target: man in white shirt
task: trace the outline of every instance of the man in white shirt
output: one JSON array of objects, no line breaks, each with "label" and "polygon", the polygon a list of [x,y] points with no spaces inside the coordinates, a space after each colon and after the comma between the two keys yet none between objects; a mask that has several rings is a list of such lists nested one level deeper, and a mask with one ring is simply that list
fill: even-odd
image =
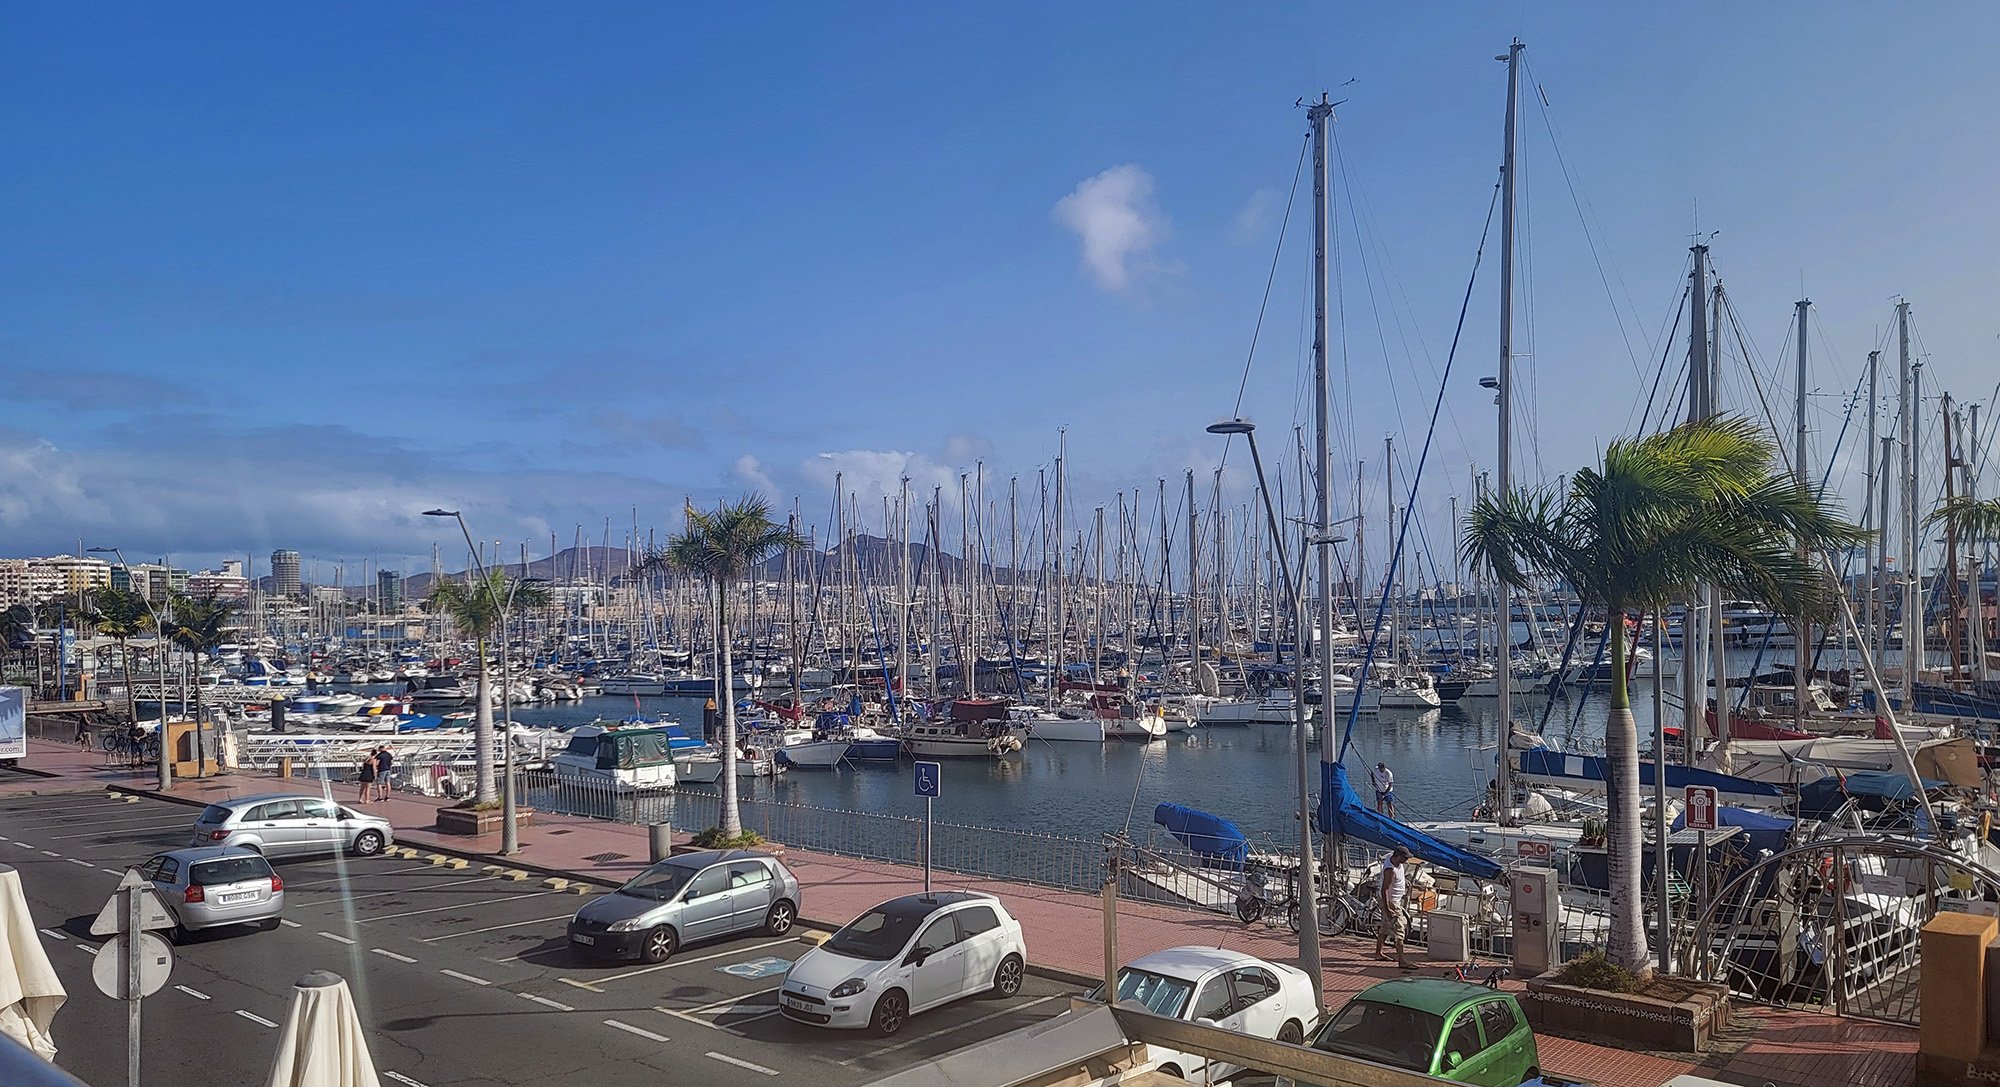
[{"label": "man in white shirt", "polygon": [[1408,922],[1405,909],[1409,883],[1406,866],[1412,857],[1408,849],[1398,846],[1382,863],[1378,871],[1378,901],[1380,920],[1374,957],[1383,959],[1385,942],[1394,944],[1398,968],[1404,971],[1412,971],[1416,968],[1407,962],[1405,945]]},{"label": "man in white shirt", "polygon": [[1384,762],[1379,762],[1370,773],[1370,780],[1375,793],[1375,808],[1377,812],[1393,818],[1395,814],[1394,779],[1393,774]]}]

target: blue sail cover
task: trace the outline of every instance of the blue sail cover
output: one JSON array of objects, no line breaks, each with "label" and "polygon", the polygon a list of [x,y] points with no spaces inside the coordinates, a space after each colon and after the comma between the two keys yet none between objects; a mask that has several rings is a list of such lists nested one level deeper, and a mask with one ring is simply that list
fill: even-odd
[{"label": "blue sail cover", "polygon": [[1248,850],[1247,838],[1237,826],[1227,819],[1190,807],[1168,802],[1159,804],[1156,808],[1154,820],[1195,853],[1239,867],[1245,862]]},{"label": "blue sail cover", "polygon": [[[1605,782],[1608,777],[1603,757],[1568,754],[1546,748],[1534,748],[1519,752],[1520,773],[1537,776]],[[1672,789],[1691,785],[1716,787],[1720,792],[1744,796],[1781,797],[1783,791],[1774,784],[1736,777],[1698,768],[1669,764],[1666,769],[1666,785]],[[1638,768],[1641,786],[1651,786],[1653,779],[1653,762],[1641,759]]]},{"label": "blue sail cover", "polygon": [[1494,861],[1447,844],[1378,812],[1364,804],[1349,783],[1343,763],[1322,763],[1320,804],[1316,819],[1320,831],[1353,837],[1387,848],[1404,847],[1415,857],[1450,870],[1483,879],[1497,878],[1503,870]]}]

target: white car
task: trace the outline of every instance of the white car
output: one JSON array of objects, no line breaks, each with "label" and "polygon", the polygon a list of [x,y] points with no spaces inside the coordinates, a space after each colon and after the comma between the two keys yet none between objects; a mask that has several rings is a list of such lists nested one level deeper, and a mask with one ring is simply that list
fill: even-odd
[{"label": "white car", "polygon": [[[1136,1003],[1161,1016],[1190,1021],[1197,1020],[1259,1038],[1302,1044],[1308,1027],[1319,1017],[1309,976],[1295,967],[1271,963],[1243,953],[1203,946],[1186,946],[1164,950],[1138,958],[1119,971],[1115,1001]],[[1200,1084],[1212,1083],[1240,1070],[1237,1066],[1206,1062],[1206,1058],[1148,1045],[1158,1070]],[[1101,988],[1093,997],[1102,999]]]},{"label": "white car", "polygon": [[980,992],[1011,996],[1021,989],[1027,953],[1021,926],[992,895],[972,892],[940,892],[929,895],[909,895],[878,905],[799,958],[791,968],[779,994],[780,1009],[792,1020],[836,1028],[868,1028],[880,1036],[896,1034],[912,1015]]}]

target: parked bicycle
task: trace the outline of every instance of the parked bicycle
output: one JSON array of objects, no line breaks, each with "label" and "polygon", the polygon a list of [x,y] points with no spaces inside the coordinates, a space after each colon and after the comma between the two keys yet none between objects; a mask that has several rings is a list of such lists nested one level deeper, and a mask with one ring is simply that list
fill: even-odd
[{"label": "parked bicycle", "polygon": [[[1243,888],[1236,899],[1236,914],[1243,924],[1250,925],[1262,920],[1275,924],[1280,917],[1294,934],[1302,930],[1301,902],[1297,886],[1296,870],[1286,872],[1275,890],[1263,869],[1246,866]],[[1326,899],[1322,896],[1316,927],[1322,936],[1331,936],[1340,933],[1329,911]]]},{"label": "parked bicycle", "polygon": [[99,744],[109,762],[121,762],[133,766],[137,766],[156,761],[160,755],[160,741],[157,734],[147,734],[136,739],[127,731],[114,729],[100,733]]}]

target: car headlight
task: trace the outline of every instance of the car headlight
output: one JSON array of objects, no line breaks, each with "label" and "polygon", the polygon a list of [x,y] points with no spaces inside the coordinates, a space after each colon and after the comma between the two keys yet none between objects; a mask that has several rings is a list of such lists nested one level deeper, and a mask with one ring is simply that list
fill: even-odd
[{"label": "car headlight", "polygon": [[830,991],[829,996],[837,998],[854,996],[866,990],[867,984],[863,978],[853,978],[841,983]]},{"label": "car headlight", "polygon": [[607,931],[614,932],[629,932],[636,931],[644,927],[644,923],[641,918],[633,917],[612,922],[607,927]]}]

